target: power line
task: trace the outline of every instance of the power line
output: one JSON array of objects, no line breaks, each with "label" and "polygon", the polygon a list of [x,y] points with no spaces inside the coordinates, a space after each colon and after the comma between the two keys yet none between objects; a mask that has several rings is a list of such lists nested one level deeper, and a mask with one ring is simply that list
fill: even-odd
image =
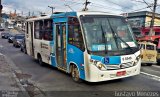
[{"label": "power line", "polygon": [[117,5],[123,8],[131,9],[133,8],[123,6],[119,4],[109,0],[104,0],[106,1],[113,4]]},{"label": "power line", "polygon": [[[143,3],[143,4],[146,4],[147,3],[147,4],[149,4],[149,5],[153,5],[153,3],[150,3],[145,1],[144,3],[143,1],[138,1],[138,0],[130,0],[135,2],[138,2],[138,3]],[[160,4],[157,4],[157,6],[160,6]],[[145,3],[146,2],[146,3]]]},{"label": "power line", "polygon": [[[148,4],[145,0],[142,1],[148,6],[152,5],[150,4]],[[151,7],[149,7],[151,10],[152,11]]]},{"label": "power line", "polygon": [[153,6],[154,5],[150,6],[149,6],[138,9],[131,11],[130,13],[142,10]]},{"label": "power line", "polygon": [[64,5],[73,11],[74,11],[69,5],[65,4]]},{"label": "power line", "polygon": [[94,6],[105,9],[109,9],[113,10],[113,9],[122,11],[124,11],[118,8],[108,7],[100,4],[94,3],[90,3],[92,4],[96,4],[92,6]]}]

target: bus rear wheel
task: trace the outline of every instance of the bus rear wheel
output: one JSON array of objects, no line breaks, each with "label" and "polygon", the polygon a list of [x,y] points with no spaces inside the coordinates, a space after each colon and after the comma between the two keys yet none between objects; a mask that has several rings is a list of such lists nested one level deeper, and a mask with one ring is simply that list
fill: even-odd
[{"label": "bus rear wheel", "polygon": [[39,54],[37,58],[38,58],[38,63],[42,66],[43,66],[43,62],[41,56]]},{"label": "bus rear wheel", "polygon": [[77,67],[74,65],[72,65],[71,69],[71,73],[72,79],[76,82],[81,82],[81,80],[79,76],[79,72]]}]

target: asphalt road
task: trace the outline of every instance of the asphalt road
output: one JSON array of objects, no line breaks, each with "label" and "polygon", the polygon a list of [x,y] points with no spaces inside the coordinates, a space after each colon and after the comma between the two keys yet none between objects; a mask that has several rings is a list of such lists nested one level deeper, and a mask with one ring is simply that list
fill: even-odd
[{"label": "asphalt road", "polygon": [[[107,97],[110,95],[112,96],[116,96],[115,91],[156,91],[156,92],[160,91],[160,66],[156,65],[150,66],[142,66],[141,72],[143,72],[139,75],[119,80],[108,81],[95,83],[81,82],[83,83],[75,83],[69,75],[54,68],[46,64],[46,66],[41,66],[31,57],[21,52],[19,48],[15,48],[12,44],[8,43],[6,39],[1,39],[0,37],[0,53],[1,53],[7,56],[23,73],[29,76],[28,79],[34,84],[42,91],[48,92],[48,95],[56,95],[52,97],[61,96],[65,96],[70,95],[79,97],[82,96],[87,95],[86,97],[92,96],[95,97],[99,97],[103,95],[103,96],[107,94],[108,96],[105,97]],[[56,91],[62,91],[60,92],[54,92]],[[70,91],[74,91],[75,92],[70,92]],[[110,91],[111,92],[106,92],[106,91]],[[156,97],[160,96],[160,93],[159,95]],[[67,92],[64,91],[69,91]],[[78,96],[77,94],[78,91]]]}]

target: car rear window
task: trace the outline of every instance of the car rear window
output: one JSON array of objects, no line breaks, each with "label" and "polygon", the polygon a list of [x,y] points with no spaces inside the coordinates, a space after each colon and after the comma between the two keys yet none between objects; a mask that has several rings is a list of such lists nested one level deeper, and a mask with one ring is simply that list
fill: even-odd
[{"label": "car rear window", "polygon": [[14,37],[17,39],[23,39],[24,37],[24,35],[18,35]]}]

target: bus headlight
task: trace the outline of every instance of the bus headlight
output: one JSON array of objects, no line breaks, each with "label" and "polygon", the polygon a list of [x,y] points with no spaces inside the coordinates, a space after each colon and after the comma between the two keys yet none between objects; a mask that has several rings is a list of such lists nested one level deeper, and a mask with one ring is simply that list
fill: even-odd
[{"label": "bus headlight", "polygon": [[102,62],[97,62],[97,64],[96,65],[98,69],[102,70],[106,70],[106,69],[104,65],[105,64],[100,63]]},{"label": "bus headlight", "polygon": [[137,65],[139,61],[141,58],[141,54],[138,56],[137,56],[135,61],[133,65],[133,66]]},{"label": "bus headlight", "polygon": [[105,68],[104,64],[102,64],[102,63],[95,60],[90,59],[90,63],[94,65],[99,69],[102,70],[106,70],[106,66]]}]

